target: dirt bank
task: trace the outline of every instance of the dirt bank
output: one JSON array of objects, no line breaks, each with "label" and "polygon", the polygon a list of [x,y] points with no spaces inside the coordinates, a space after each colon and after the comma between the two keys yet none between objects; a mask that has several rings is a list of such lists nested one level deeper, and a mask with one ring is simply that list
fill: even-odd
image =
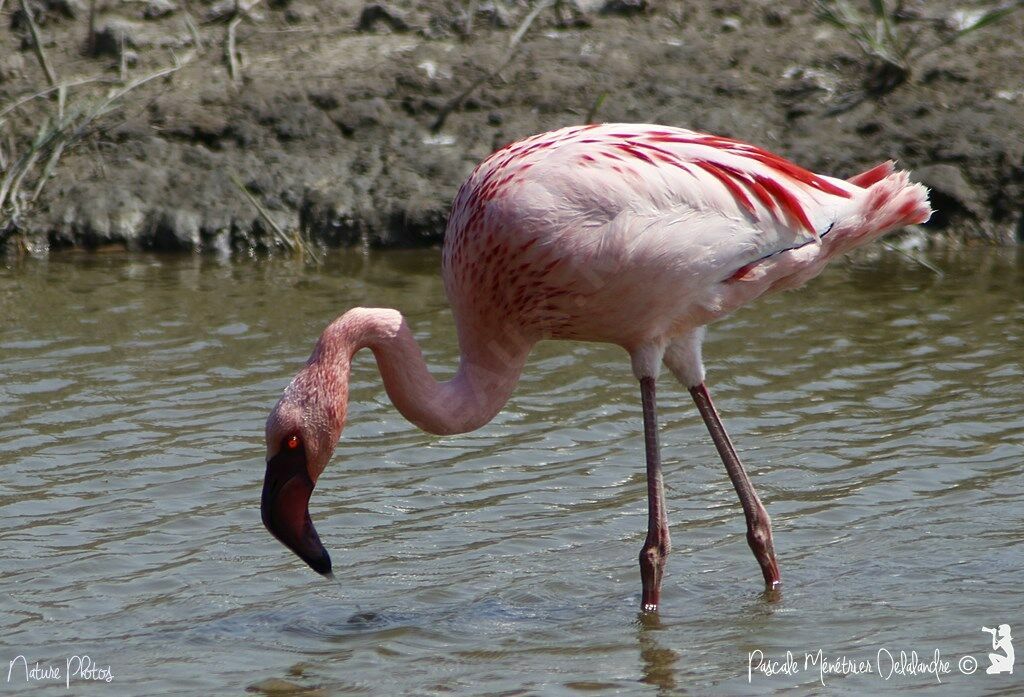
[{"label": "dirt bank", "polygon": [[[438,243],[453,193],[472,166],[499,145],[531,133],[590,120],[660,122],[735,136],[775,150],[815,170],[846,176],[893,157],[933,188],[938,213],[927,231],[945,237],[1006,243],[1024,236],[1024,80],[1024,11],[1017,12],[942,47],[941,42],[990,3],[904,2],[896,26],[903,37],[920,33],[906,74],[873,58],[842,30],[824,21],[809,2],[728,1],[578,0],[542,8],[528,25],[532,4],[478,0],[464,2],[268,0],[246,11],[230,0],[197,3],[180,0],[101,1],[90,14],[88,0],[27,0],[55,84],[102,78],[66,89],[63,119],[78,129],[41,187],[37,182],[53,150],[39,140],[60,116],[57,94],[24,102],[0,118],[1,167],[11,170],[37,139],[38,157],[7,206],[6,245],[38,252],[66,246],[180,249],[248,253],[276,245],[273,227],[328,245],[406,246]],[[48,86],[20,0],[7,0],[0,12],[0,111]],[[131,89],[103,116],[77,124],[104,95],[176,62],[179,69]],[[479,81],[437,130],[432,128],[456,97]],[[229,34],[234,34],[234,80],[227,51]]]}]

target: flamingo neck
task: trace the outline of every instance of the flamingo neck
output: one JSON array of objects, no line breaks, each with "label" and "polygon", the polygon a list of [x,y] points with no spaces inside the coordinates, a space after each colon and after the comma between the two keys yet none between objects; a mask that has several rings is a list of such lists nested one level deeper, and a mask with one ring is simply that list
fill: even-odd
[{"label": "flamingo neck", "polygon": [[389,398],[403,416],[424,431],[440,435],[468,432],[487,424],[506,403],[519,379],[530,347],[517,343],[514,351],[495,350],[494,346],[461,341],[462,353],[457,374],[450,381],[438,382],[430,373],[419,346],[403,316],[397,310],[376,308],[355,308],[335,320],[324,332],[311,361],[324,361],[347,370],[354,355],[363,348],[369,348],[374,354]]}]

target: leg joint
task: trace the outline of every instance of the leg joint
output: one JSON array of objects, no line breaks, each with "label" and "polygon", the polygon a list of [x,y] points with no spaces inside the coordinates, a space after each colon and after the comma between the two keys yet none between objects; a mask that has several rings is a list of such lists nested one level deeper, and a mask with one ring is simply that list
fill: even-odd
[{"label": "leg joint", "polygon": [[773,554],[773,541],[770,523],[766,519],[753,522],[748,526],[747,537],[748,543],[755,553],[764,553]]},{"label": "leg joint", "polygon": [[671,542],[667,538],[657,543],[649,543],[644,545],[639,555],[639,560],[642,565],[646,563],[655,566],[660,566],[671,552]]}]

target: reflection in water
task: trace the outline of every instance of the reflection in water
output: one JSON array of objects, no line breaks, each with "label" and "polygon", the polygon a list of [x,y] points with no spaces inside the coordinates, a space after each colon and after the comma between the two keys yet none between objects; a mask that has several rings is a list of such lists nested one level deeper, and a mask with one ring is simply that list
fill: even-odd
[{"label": "reflection in water", "polygon": [[653,613],[639,613],[637,621],[638,628],[637,637],[642,665],[642,673],[641,682],[652,685],[658,688],[658,695],[669,694],[677,687],[675,676],[676,668],[675,664],[679,661],[680,655],[675,651],[659,643],[657,632],[664,628],[658,614]]},{"label": "reflection in water", "polygon": [[[772,518],[784,586],[780,597],[762,597],[761,575],[747,547],[741,506],[686,392],[666,379],[659,384],[667,504],[673,539],[658,620],[635,623],[640,591],[636,559],[647,520],[638,393],[620,348],[552,342],[539,345],[507,409],[481,431],[454,437],[429,437],[404,422],[385,397],[371,357],[360,354],[353,369],[349,427],[310,504],[335,562],[336,584],[315,576],[264,531],[259,516],[263,419],[330,319],[354,305],[396,306],[406,314],[439,377],[453,373],[457,351],[434,252],[339,256],[319,270],[284,261],[224,264],[204,258],[68,255],[0,271],[0,526],[5,559],[0,585],[0,661],[21,654],[46,665],[83,652],[112,669],[115,680],[103,694],[214,694],[239,685],[267,694],[710,693],[816,690],[807,676],[746,679],[747,654],[810,650],[867,659],[881,647],[987,658],[991,643],[977,628],[1013,624],[1012,609],[1023,606],[1024,533],[1012,524],[1024,503],[1024,262],[1017,250],[974,250],[935,260],[944,278],[888,254],[831,269],[806,290],[769,299],[712,327],[705,351],[716,402]],[[840,682],[851,693],[875,692],[879,684],[860,676]],[[882,687],[918,687],[928,681],[908,677]],[[952,691],[975,691],[979,683],[955,682]]]}]

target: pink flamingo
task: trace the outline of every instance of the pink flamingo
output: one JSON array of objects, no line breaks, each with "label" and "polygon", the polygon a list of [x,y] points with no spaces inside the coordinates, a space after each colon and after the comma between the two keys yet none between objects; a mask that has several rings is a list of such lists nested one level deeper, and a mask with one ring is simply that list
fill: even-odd
[{"label": "pink flamingo", "polygon": [[410,422],[432,434],[468,433],[488,423],[510,398],[532,346],[542,338],[609,342],[626,348],[641,389],[649,512],[647,536],[640,555],[643,611],[657,610],[663,571],[671,546],[664,500],[656,415],[655,384],[661,363],[690,391],[737,492],[746,517],[747,538],[770,590],[780,583],[769,517],[742,465],[705,387],[701,348],[706,325],[767,292],[797,287],[818,274],[831,258],[900,226],[929,220],[927,190],[887,162],[845,181],[808,171],[768,151],[734,140],[665,126],[608,124],[565,128],[509,144],[478,165],[456,195],[447,228],[443,253],[443,280],[456,322],[461,357],[455,378],[441,384],[431,376],[409,326],[397,310],[355,308],[326,327],[305,367],[292,380],[266,422],[267,467],[262,497],[262,518],[269,531],[317,572],[330,577],[332,565],[307,513],[309,498],[338,441],[346,419],[350,363],[363,347],[374,352],[389,399]]}]

